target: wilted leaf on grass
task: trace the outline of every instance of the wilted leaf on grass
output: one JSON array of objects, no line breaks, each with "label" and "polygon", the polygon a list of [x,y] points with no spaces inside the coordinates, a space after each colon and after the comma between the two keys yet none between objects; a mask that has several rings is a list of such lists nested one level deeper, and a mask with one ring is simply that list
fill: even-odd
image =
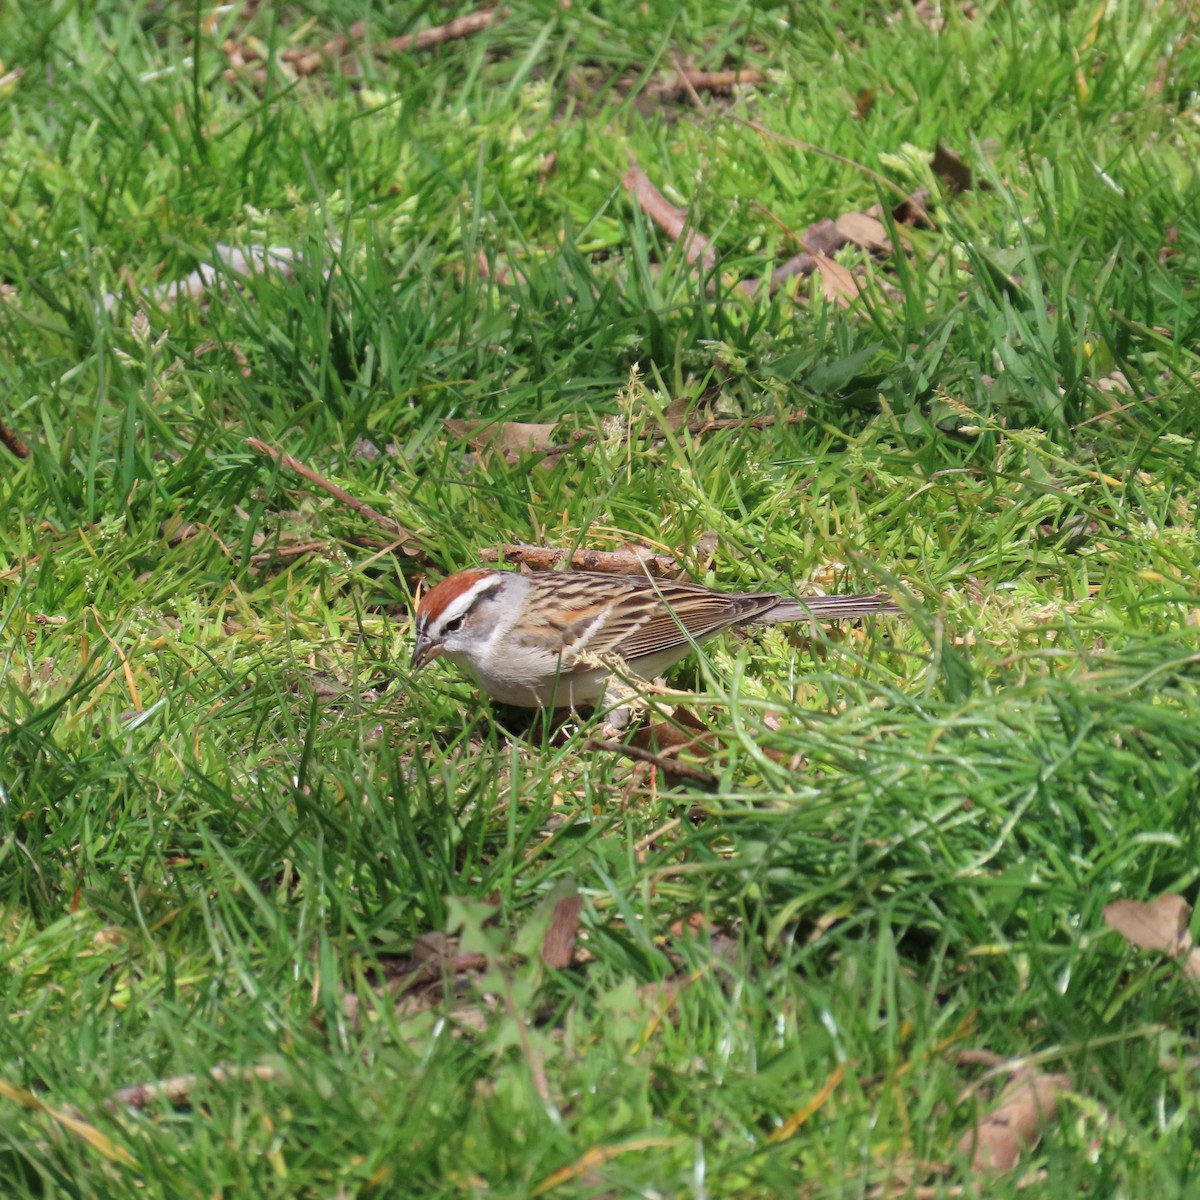
[{"label": "wilted leaf on grass", "polygon": [[972,189],[973,178],[971,169],[956,153],[938,142],[931,163],[931,168],[945,186],[947,193],[951,195]]},{"label": "wilted leaf on grass", "polygon": [[826,299],[833,301],[844,307],[848,307],[851,300],[859,295],[859,287],[849,269],[832,259],[817,253],[814,257],[814,265],[821,277],[823,292]]},{"label": "wilted leaf on grass", "polygon": [[1035,1146],[1050,1122],[1057,1117],[1057,1098],[1071,1087],[1069,1077],[1062,1075],[1046,1075],[1029,1068],[1016,1074],[1000,1095],[1000,1106],[979,1121],[975,1127],[961,1137],[957,1145],[957,1152],[964,1157],[969,1155],[972,1169],[977,1172],[1008,1172],[1017,1166],[1023,1152]]},{"label": "wilted leaf on grass", "polygon": [[542,939],[541,960],[547,966],[553,969],[564,969],[572,963],[582,907],[582,897],[573,889],[569,894],[559,896],[555,901],[549,925]]},{"label": "wilted leaf on grass", "polygon": [[898,225],[921,225],[928,226],[932,224],[928,215],[928,211],[931,201],[931,196],[927,189],[920,187],[902,200],[893,208],[892,213],[893,218]]},{"label": "wilted leaf on grass", "polygon": [[1182,961],[1185,976],[1193,980],[1200,980],[1200,949],[1195,948],[1187,925],[1192,908],[1181,895],[1167,893],[1151,902],[1120,900],[1107,905],[1104,910],[1105,923],[1120,934],[1131,944],[1139,948],[1163,952]]},{"label": "wilted leaf on grass", "polygon": [[841,215],[834,223],[836,229],[846,240],[874,255],[885,256],[890,255],[892,246],[882,222],[876,217],[864,212],[851,212]]},{"label": "wilted leaf on grass", "polygon": [[441,1004],[447,994],[455,992],[482,973],[487,964],[486,956],[477,952],[462,952],[459,941],[438,932],[430,932],[417,937],[410,957],[386,960],[381,963],[382,977],[375,980],[366,997],[371,1012],[363,1014],[359,996],[349,992],[342,994],[342,1007],[347,1020],[355,1027],[372,1017],[389,999],[397,1012],[409,1015]]},{"label": "wilted leaf on grass", "polygon": [[563,446],[556,444],[553,438],[556,423],[499,422],[480,420],[447,419],[442,424],[452,436],[467,441],[476,451],[498,450],[512,462],[524,454],[550,453],[563,450]]},{"label": "wilted leaf on grass", "polygon": [[0,422],[0,443],[7,447],[16,457],[24,459],[29,457],[30,453],[29,446],[21,436],[2,422]]}]

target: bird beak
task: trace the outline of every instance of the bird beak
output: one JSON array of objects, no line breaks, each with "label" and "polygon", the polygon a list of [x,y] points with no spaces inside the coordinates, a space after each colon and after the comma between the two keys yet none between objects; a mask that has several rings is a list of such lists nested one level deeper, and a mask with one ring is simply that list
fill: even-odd
[{"label": "bird beak", "polygon": [[439,655],[442,651],[442,647],[430,639],[423,630],[418,630],[410,666],[411,671],[416,672]]}]

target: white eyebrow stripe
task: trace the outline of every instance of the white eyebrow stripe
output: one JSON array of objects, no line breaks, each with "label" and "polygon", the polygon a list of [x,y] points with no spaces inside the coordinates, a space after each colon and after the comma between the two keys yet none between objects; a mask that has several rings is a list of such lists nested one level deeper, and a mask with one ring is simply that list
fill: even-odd
[{"label": "white eyebrow stripe", "polygon": [[498,585],[497,578],[485,576],[477,581],[468,589],[455,598],[450,604],[446,606],[431,625],[432,629],[439,629],[449,622],[466,613],[483,593],[495,589]]}]

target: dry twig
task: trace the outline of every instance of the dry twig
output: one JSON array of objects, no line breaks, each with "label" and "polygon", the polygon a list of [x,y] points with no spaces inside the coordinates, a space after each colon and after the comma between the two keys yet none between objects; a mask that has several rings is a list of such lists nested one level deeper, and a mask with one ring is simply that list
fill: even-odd
[{"label": "dry twig", "polygon": [[397,540],[396,547],[407,557],[423,562],[426,557],[424,551],[408,540],[416,537],[393,519],[380,513],[365,502],[352,495],[291,455],[282,452],[255,438],[247,438],[247,445],[257,452],[268,456],[311,482],[361,515],[371,520]]},{"label": "dry twig", "polygon": [[23,459],[28,458],[30,454],[30,449],[23,439],[13,430],[4,423],[0,421],[0,442],[6,447],[17,457]]},{"label": "dry twig", "polygon": [[693,227],[689,227],[687,214],[669,203],[634,159],[623,180],[625,188],[631,192],[644,212],[667,233],[672,240],[678,240],[686,233],[683,249],[686,260],[690,263],[700,262],[706,271],[712,271],[716,265],[716,255],[710,242]]},{"label": "dry twig", "polygon": [[560,548],[519,544],[507,544],[499,548],[485,548],[480,551],[480,558],[486,562],[503,562],[523,565],[535,570],[552,570],[568,564],[570,569],[620,575],[643,575],[647,573],[657,577],[672,577],[679,574],[681,569],[676,559],[668,555],[656,554],[639,546],[616,551],[584,550],[571,551]]},{"label": "dry twig", "polygon": [[[432,47],[448,41],[465,38],[485,29],[495,21],[507,17],[511,11],[507,8],[490,7],[451,20],[439,26],[385,40],[374,47],[376,53],[403,53]],[[351,47],[351,43],[361,42],[366,36],[366,22],[359,21],[351,25],[348,36],[340,36],[327,43],[324,48],[325,54],[331,57],[342,57]]]},{"label": "dry twig", "polygon": [[699,768],[681,762],[674,758],[647,750],[637,746],[609,739],[592,738],[584,745],[586,750],[607,752],[621,754],[638,761],[647,763],[660,769],[666,775],[689,781],[707,789],[714,789],[718,783],[716,776]]},{"label": "dry twig", "polygon": [[678,69],[671,78],[651,84],[645,89],[645,94],[656,97],[671,98],[698,92],[728,92],[737,86],[761,83],[766,78],[763,72],[753,69],[736,69],[717,71],[709,71]]},{"label": "dry twig", "polygon": [[204,1080],[217,1084],[260,1081],[271,1082],[286,1078],[279,1068],[265,1064],[258,1064],[250,1067],[236,1067],[216,1066],[204,1075],[186,1074],[120,1089],[105,1101],[105,1107],[111,1111],[116,1111],[123,1107],[145,1108],[161,1100],[178,1107],[187,1106],[198,1082]]}]

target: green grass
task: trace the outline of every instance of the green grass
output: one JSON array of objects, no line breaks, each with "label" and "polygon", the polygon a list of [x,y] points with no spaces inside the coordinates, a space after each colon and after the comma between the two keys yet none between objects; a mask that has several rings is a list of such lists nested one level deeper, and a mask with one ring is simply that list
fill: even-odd
[{"label": "green grass", "polygon": [[[1195,181],[1200,45],[1183,6],[991,4],[934,32],[896,5],[588,4],[519,0],[488,31],[423,52],[359,59],[364,73],[226,78],[225,38],[272,53],[322,44],[364,16],[376,41],[461,15],[438,6],[270,5],[227,11],[121,2],[28,6],[7,23],[0,86],[0,417],[32,446],[26,461],[0,450],[0,1179],[12,1197],[162,1196],[863,1197],[941,1183],[945,1195],[1016,1196],[1027,1167],[1045,1172],[1026,1195],[1185,1198],[1197,1192],[1196,990],[1172,961],[1127,950],[1102,922],[1111,900],[1196,892],[1200,877],[1199,196]],[[712,790],[679,785],[585,744],[596,729],[524,729],[440,664],[410,680],[410,602],[418,585],[516,540],[609,548],[634,540],[678,556],[693,577],[730,589],[901,589],[907,614],[813,637],[777,629],[714,643],[669,681],[713,731]],[[885,183],[933,189],[935,227],[889,230],[903,250],[881,264],[844,251],[864,294],[846,310],[801,280],[797,299],[736,291],[792,253],[788,230],[896,199]],[[1058,1121],[1010,1176],[976,1177],[953,1149],[998,1091],[954,1057],[964,1049],[1033,1060],[1070,1078]],[[216,244],[289,246],[297,263],[163,307],[137,296],[212,261]],[[721,268],[705,278],[633,204],[620,183],[631,155],[717,246]],[[429,563],[393,558],[370,522],[245,445],[253,436],[294,455],[415,532]],[[557,460],[478,455],[445,432],[445,418],[559,422]],[[767,81],[730,99],[653,101],[645,88],[677,64],[764,70]],[[456,934],[471,963],[397,1004],[384,982],[434,933]],[[806,418],[700,437],[665,432],[667,405],[689,396],[721,416]],[[579,954],[563,971],[538,961],[553,899],[582,896]],[[105,1106],[120,1087],[199,1073],[186,1105]],[[949,197],[927,167],[939,141],[968,159],[979,187]],[[207,1079],[213,1067],[274,1067],[269,1080]]]}]

